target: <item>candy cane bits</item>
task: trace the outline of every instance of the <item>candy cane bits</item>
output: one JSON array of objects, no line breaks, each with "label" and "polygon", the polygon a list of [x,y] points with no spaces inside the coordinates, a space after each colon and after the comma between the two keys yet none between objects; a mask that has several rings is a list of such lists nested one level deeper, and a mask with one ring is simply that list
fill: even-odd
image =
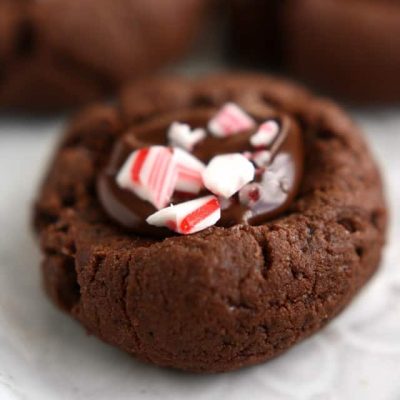
[{"label": "candy cane bits", "polygon": [[[193,234],[216,224],[221,219],[221,211],[232,206],[235,202],[246,206],[255,207],[261,202],[271,202],[273,198],[259,180],[268,170],[272,159],[272,148],[282,130],[277,120],[269,119],[257,126],[256,121],[235,103],[225,103],[207,123],[209,134],[214,137],[208,143],[217,144],[216,140],[225,140],[234,135],[247,134],[242,151],[225,154],[216,154],[206,165],[191,153],[207,138],[207,131],[203,128],[192,129],[188,123],[173,122],[165,132],[166,140],[169,146],[156,145],[137,149],[130,154],[123,164],[116,177],[118,188],[130,191],[140,199],[152,204],[157,211],[150,215],[147,213],[146,223],[158,227],[165,227],[179,234]],[[250,129],[254,129],[254,134],[248,137]],[[249,152],[249,144],[253,148]],[[197,154],[203,154],[201,149]]]},{"label": "candy cane bits", "polygon": [[220,219],[221,213],[220,205],[217,197],[212,195],[174,205],[172,205],[157,212],[148,217],[146,221],[151,225],[159,227],[166,227],[177,233],[184,234],[190,234],[198,232],[214,225]]}]

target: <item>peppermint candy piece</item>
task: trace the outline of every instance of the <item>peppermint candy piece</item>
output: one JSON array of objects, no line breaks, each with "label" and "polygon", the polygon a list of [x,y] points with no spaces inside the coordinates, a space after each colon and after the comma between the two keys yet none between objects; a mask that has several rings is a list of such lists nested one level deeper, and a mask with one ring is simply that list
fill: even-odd
[{"label": "peppermint candy piece", "polygon": [[208,129],[213,136],[218,137],[227,137],[250,129],[255,127],[255,122],[253,118],[237,105],[234,103],[226,103],[220,110],[215,117],[210,120],[208,125]]},{"label": "peppermint candy piece", "polygon": [[257,183],[252,183],[245,185],[239,192],[239,200],[242,204],[250,207],[254,207],[254,205],[258,203],[262,196],[263,192],[263,188],[261,184]]},{"label": "peppermint candy piece", "polygon": [[210,162],[203,173],[203,180],[205,187],[213,193],[222,197],[229,198],[241,189],[245,185],[254,179],[255,173],[255,169],[252,163],[244,156],[238,153],[227,154],[214,157]]},{"label": "peppermint candy piece", "polygon": [[261,184],[257,183],[251,183],[243,187],[239,192],[239,199],[240,203],[251,209],[256,214],[270,211],[282,204],[287,200],[287,193],[282,190],[280,182],[275,179],[270,179],[271,177],[268,178],[264,179]]},{"label": "peppermint candy piece", "polygon": [[251,136],[250,141],[251,145],[256,148],[261,147],[265,147],[269,146],[274,142],[278,135],[280,131],[280,127],[278,123],[274,120],[270,120],[263,123],[255,134]]},{"label": "peppermint candy piece", "polygon": [[251,183],[243,187],[239,192],[239,199],[242,204],[248,206],[258,213],[258,211],[267,212],[284,203],[288,196],[288,192],[293,184],[294,176],[294,165],[287,153],[283,153],[278,155],[268,169],[263,173],[261,183]]},{"label": "peppermint candy piece", "polygon": [[149,216],[146,221],[151,225],[162,227],[166,227],[178,233],[187,235],[198,232],[214,225],[221,218],[221,211],[218,199],[213,195],[208,196],[171,206],[163,209]]},{"label": "peppermint candy piece", "polygon": [[257,166],[257,167],[262,168],[267,166],[271,161],[272,155],[270,151],[264,150],[260,150],[262,151],[258,151],[252,154],[251,159]]},{"label": "peppermint candy piece", "polygon": [[253,157],[253,153],[248,151],[243,152],[242,154],[246,159],[251,160],[252,160]]},{"label": "peppermint candy piece", "polygon": [[196,144],[205,139],[206,135],[206,131],[204,129],[200,128],[192,130],[189,125],[178,122],[173,122],[168,131],[168,137],[170,145],[182,148],[188,151],[192,151]]},{"label": "peppermint candy piece", "polygon": [[142,199],[150,202],[158,209],[165,207],[169,202],[175,189],[178,179],[178,171],[176,167],[176,162],[173,156],[171,149],[163,146],[153,146],[135,151],[130,155],[118,174],[116,180],[119,187],[130,190]]},{"label": "peppermint candy piece", "polygon": [[263,174],[263,183],[267,186],[273,182],[278,182],[280,188],[282,192],[288,192],[292,186],[294,182],[295,178],[295,166],[293,160],[288,153],[281,153],[276,156],[273,162],[269,167]]},{"label": "peppermint candy piece", "polygon": [[173,157],[176,164],[177,171],[178,175],[177,181],[174,189],[186,193],[194,194],[198,194],[204,186],[203,182],[202,175],[205,169],[205,165],[199,160],[195,157],[189,153],[179,148],[173,148]]}]

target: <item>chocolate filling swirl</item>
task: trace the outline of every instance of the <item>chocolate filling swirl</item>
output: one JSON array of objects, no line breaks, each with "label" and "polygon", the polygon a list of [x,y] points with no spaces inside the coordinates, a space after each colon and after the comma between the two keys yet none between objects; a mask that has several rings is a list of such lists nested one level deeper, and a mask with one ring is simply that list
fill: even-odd
[{"label": "chocolate filling swirl", "polygon": [[[270,152],[270,160],[265,167],[257,167],[255,180],[246,187],[245,199],[242,191],[227,199],[221,200],[221,217],[216,226],[229,227],[238,224],[260,225],[276,217],[287,210],[298,192],[303,172],[304,154],[302,134],[296,121],[287,115],[260,103],[252,103],[243,108],[256,121],[257,127],[225,138],[217,138],[209,135],[194,147],[192,154],[206,164],[216,155],[235,153],[256,152],[264,149]],[[173,122],[185,123],[194,128],[207,128],[208,122],[219,111],[214,106],[169,113],[136,126],[125,133],[115,145],[108,164],[99,176],[97,185],[100,202],[109,216],[122,226],[138,234],[161,237],[173,234],[169,230],[149,225],[145,219],[157,210],[152,204],[139,198],[132,192],[117,185],[116,176],[129,155],[135,150],[154,145],[168,145],[167,130]],[[257,131],[258,125],[268,120],[275,120],[280,127],[279,133],[271,145],[263,149],[255,149],[250,142],[250,138]],[[186,194],[176,192],[171,200],[172,205],[192,199]],[[197,197],[211,193],[204,189]]]}]

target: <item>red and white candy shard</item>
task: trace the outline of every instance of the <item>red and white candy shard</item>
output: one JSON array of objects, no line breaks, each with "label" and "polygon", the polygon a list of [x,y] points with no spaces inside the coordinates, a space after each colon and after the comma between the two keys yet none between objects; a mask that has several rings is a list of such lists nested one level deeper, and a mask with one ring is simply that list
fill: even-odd
[{"label": "red and white candy shard", "polygon": [[269,120],[260,125],[256,133],[250,137],[250,141],[251,145],[255,147],[265,147],[269,146],[274,142],[278,135],[280,130],[279,124],[274,120]]},{"label": "red and white candy shard", "polygon": [[239,199],[241,203],[247,206],[252,207],[261,199],[263,190],[262,186],[258,183],[252,183],[245,185],[239,192]]},{"label": "red and white candy shard", "polygon": [[254,165],[244,156],[238,153],[215,156],[210,162],[203,173],[203,181],[206,188],[216,195],[228,198],[235,194],[237,192],[245,185],[254,179],[255,173]]},{"label": "red and white candy shard", "polygon": [[178,172],[176,166],[176,161],[171,150],[167,147],[161,146],[151,146],[151,147],[140,149],[131,154],[121,169],[117,176],[117,184],[122,188],[133,191],[138,197],[151,203],[158,209],[163,208],[169,203],[176,186],[178,178]]},{"label": "red and white candy shard", "polygon": [[190,234],[198,232],[214,225],[221,218],[221,209],[217,197],[211,195],[197,199],[171,206],[163,209],[149,216],[146,221],[151,225],[159,227],[166,227],[180,234]]},{"label": "red and white candy shard", "polygon": [[285,202],[288,196],[287,192],[293,183],[294,177],[294,169],[293,162],[287,153],[282,153],[277,156],[267,170],[263,174],[261,184],[253,182],[243,187],[239,192],[239,199],[241,203],[252,208],[256,213],[258,208],[264,212],[265,212],[270,210]]},{"label": "red and white candy shard", "polygon": [[250,129],[255,127],[255,122],[253,118],[237,105],[234,103],[227,103],[221,108],[215,117],[210,120],[208,125],[208,129],[213,136],[220,137],[225,137],[233,135]]},{"label": "red and white candy shard", "polygon": [[189,125],[178,122],[173,122],[168,131],[168,137],[170,145],[182,148],[188,151],[192,151],[196,144],[205,139],[206,135],[206,131],[204,129],[200,128],[192,130]]},{"label": "red and white candy shard", "polygon": [[203,182],[202,175],[205,169],[205,165],[199,160],[195,157],[189,153],[179,148],[173,148],[173,157],[175,162],[178,175],[175,187],[175,190],[186,193],[194,194],[198,194],[204,186]]}]

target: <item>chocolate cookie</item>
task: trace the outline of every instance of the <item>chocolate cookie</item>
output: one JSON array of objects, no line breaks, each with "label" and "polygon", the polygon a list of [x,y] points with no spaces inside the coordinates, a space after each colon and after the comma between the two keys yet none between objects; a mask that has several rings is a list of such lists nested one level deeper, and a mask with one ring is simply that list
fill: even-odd
[{"label": "chocolate cookie", "polygon": [[[40,192],[35,208],[35,224],[44,253],[43,274],[46,291],[56,304],[83,324],[89,332],[143,360],[159,365],[194,371],[226,371],[261,362],[276,356],[322,327],[345,307],[378,267],[385,236],[386,212],[379,172],[359,130],[339,108],[327,100],[317,98],[295,85],[264,76],[224,74],[193,81],[177,78],[157,79],[126,87],[117,106],[97,106],[84,112],[74,120],[64,137]],[[251,185],[256,185],[259,191],[255,196]]]},{"label": "chocolate cookie", "polygon": [[289,72],[319,87],[343,98],[362,103],[383,103],[400,101],[400,78],[398,73],[400,62],[400,3],[392,0],[353,0],[349,1],[333,0],[305,0],[287,1],[231,0],[231,33],[234,44],[234,53],[244,59],[270,66],[279,66]]},{"label": "chocolate cookie", "polygon": [[29,0],[0,0],[0,107],[47,111],[56,110],[88,102],[112,92],[124,81],[150,72],[179,56],[192,40],[201,20],[206,0],[174,0],[169,2],[154,0],[45,0],[41,1]]}]

